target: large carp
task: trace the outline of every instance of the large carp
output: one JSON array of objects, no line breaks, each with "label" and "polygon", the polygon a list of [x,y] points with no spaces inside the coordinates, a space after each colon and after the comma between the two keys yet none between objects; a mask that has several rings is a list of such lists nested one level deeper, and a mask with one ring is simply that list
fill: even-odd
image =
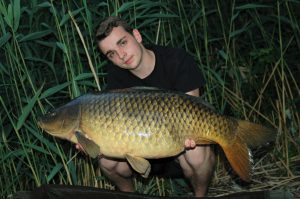
[{"label": "large carp", "polygon": [[275,131],[257,124],[228,117],[219,114],[212,110],[209,106],[205,105],[200,98],[177,92],[148,88],[131,88],[83,95],[75,99],[63,106],[39,118],[38,123],[40,127],[50,134],[57,137],[69,140],[75,143],[79,143],[91,157],[95,157],[101,154],[108,157],[127,159],[132,168],[145,177],[147,177],[150,171],[150,163],[145,159],[153,159],[174,156],[184,151],[184,143],[186,139],[192,139],[198,144],[217,144],[221,146],[225,153],[232,167],[243,180],[249,181],[251,166],[248,146],[258,146],[275,138]]}]

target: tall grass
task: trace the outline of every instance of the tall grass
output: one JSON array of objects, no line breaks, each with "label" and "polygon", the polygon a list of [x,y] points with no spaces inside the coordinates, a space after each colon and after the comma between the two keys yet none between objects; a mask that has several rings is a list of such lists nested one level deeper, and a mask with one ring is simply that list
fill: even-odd
[{"label": "tall grass", "polygon": [[[101,57],[94,40],[94,31],[100,19],[110,15],[121,15],[142,32],[144,43],[153,43],[181,47],[193,55],[204,75],[207,83],[204,97],[222,113],[275,127],[278,131],[278,138],[267,154],[259,150],[255,151],[254,179],[251,185],[243,188],[251,190],[285,188],[294,193],[299,192],[300,171],[299,164],[300,125],[299,110],[300,91],[299,87],[300,39],[299,19],[300,1],[262,1],[258,2],[232,1],[158,0],[154,1],[142,0],[124,1],[120,0],[110,1],[30,1],[30,3],[18,0],[0,0],[0,118],[0,129],[1,133],[0,144],[0,189],[3,199],[20,190],[31,190],[43,184],[66,184],[92,186],[110,189],[114,188],[96,167],[96,161],[78,153],[70,143],[54,139],[41,132],[36,123],[37,116],[80,95],[92,90],[99,90],[105,87],[105,70],[106,60]],[[183,180],[173,180],[154,177],[147,180],[135,179],[136,188],[138,192],[156,195],[185,195],[191,190]],[[220,195],[236,191],[233,180],[220,161],[208,195]]]}]

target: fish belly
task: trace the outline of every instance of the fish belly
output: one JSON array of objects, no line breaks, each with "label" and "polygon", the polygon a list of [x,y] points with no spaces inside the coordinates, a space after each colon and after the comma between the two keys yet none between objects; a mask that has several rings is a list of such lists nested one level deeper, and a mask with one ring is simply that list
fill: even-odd
[{"label": "fish belly", "polygon": [[113,133],[111,133],[100,136],[101,138],[98,139],[99,146],[101,146],[101,153],[105,155],[110,157],[123,158],[126,154],[130,154],[139,157],[154,159],[166,157],[174,156],[180,153],[184,148],[182,139],[178,138],[174,138],[174,136],[162,131],[158,132],[144,132],[140,131],[134,132],[125,131],[121,132],[116,131]]},{"label": "fish belly", "polygon": [[182,95],[175,95],[171,93],[154,93],[148,92],[134,93],[110,93],[102,96],[92,96],[84,101],[85,102],[82,106],[82,116],[81,127],[84,132],[88,133],[99,146],[102,154],[113,157],[123,157],[128,154],[146,158],[159,158],[173,156],[178,154],[184,150],[184,141],[187,137],[192,139],[201,136],[202,134],[206,137],[211,137],[210,132],[215,132],[210,130],[208,120],[211,114],[204,109],[202,109],[196,100],[198,98],[189,98],[192,96]]}]

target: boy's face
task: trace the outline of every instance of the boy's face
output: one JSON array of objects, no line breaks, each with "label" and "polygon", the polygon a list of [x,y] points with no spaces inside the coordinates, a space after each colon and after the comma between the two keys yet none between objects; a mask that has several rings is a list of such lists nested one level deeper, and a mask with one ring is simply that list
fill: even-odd
[{"label": "boy's face", "polygon": [[133,30],[133,35],[124,30],[124,28],[120,26],[113,28],[112,32],[105,38],[98,43],[98,45],[103,54],[107,56],[108,59],[118,66],[125,69],[133,70],[137,68],[141,62],[142,54],[142,45],[141,43],[142,39],[140,34],[137,29]]}]

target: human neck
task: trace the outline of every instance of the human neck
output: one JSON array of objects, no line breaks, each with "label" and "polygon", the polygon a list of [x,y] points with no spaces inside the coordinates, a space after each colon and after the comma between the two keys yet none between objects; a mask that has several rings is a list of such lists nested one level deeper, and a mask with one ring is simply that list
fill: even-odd
[{"label": "human neck", "polygon": [[155,55],[153,51],[149,50],[144,47],[142,47],[143,54],[142,57],[141,62],[138,67],[133,70],[129,71],[132,73],[136,76],[141,79],[143,79],[150,75],[154,69],[155,65]]}]

